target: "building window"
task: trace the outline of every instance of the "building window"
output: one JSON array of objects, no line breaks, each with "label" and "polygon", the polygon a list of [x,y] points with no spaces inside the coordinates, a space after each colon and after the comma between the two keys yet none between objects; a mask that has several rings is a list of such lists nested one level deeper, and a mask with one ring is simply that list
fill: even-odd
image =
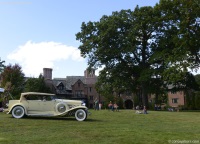
[{"label": "building window", "polygon": [[80,87],[80,82],[78,82],[78,87]]},{"label": "building window", "polygon": [[83,91],[82,90],[79,90],[75,91],[75,96],[77,97],[81,97],[83,95]]},{"label": "building window", "polygon": [[93,96],[90,96],[89,99],[92,100],[93,100]]},{"label": "building window", "polygon": [[89,91],[92,92],[92,87],[89,87]]},{"label": "building window", "polygon": [[59,90],[63,90],[64,88],[64,86],[63,85],[59,85],[58,88]]},{"label": "building window", "polygon": [[178,103],[178,98],[173,98],[172,101],[172,103]]}]

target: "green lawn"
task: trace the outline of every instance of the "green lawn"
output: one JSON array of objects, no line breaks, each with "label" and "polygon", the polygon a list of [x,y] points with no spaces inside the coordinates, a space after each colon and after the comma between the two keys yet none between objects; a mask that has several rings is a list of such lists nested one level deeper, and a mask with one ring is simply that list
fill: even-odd
[{"label": "green lawn", "polygon": [[122,110],[119,112],[112,112],[107,110],[103,110],[99,111],[90,110],[92,113],[85,122],[77,122],[74,117],[66,118],[38,118],[32,117],[20,119],[15,119],[8,115],[4,113],[0,113],[0,144],[33,144],[31,143],[38,144],[67,144],[65,143],[72,144],[70,143],[79,144],[93,144],[97,143],[102,144],[133,144],[137,143],[146,144],[150,143],[155,144],[159,144],[168,143],[169,139],[174,143],[179,143],[185,140],[196,140],[196,143],[200,143],[200,112],[163,112],[149,111],[149,114],[146,115],[142,114],[137,114],[132,110]]}]

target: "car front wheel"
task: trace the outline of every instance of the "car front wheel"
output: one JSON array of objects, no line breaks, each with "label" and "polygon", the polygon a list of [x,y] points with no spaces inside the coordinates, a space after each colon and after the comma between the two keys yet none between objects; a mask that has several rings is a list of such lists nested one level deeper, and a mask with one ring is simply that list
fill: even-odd
[{"label": "car front wheel", "polygon": [[82,109],[78,109],[75,113],[75,116],[76,120],[80,121],[84,121],[87,117],[86,111]]},{"label": "car front wheel", "polygon": [[25,114],[24,108],[21,106],[17,106],[13,108],[12,112],[12,116],[15,118],[22,118]]}]

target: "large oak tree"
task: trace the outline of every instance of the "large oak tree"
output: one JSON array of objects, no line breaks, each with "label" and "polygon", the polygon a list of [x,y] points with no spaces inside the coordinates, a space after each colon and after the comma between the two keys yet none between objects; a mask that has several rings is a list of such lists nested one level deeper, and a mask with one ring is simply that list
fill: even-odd
[{"label": "large oak tree", "polygon": [[154,74],[154,70],[158,62],[151,58],[157,48],[156,40],[159,35],[157,31],[157,21],[160,16],[152,7],[144,7],[140,8],[137,6],[134,11],[128,10],[123,10],[119,12],[115,12],[110,16],[103,16],[99,22],[94,22],[82,23],[81,31],[76,35],[78,40],[79,40],[83,43],[79,47],[83,56],[88,58],[88,62],[90,67],[99,67],[103,66],[105,67],[101,73],[99,78],[99,82],[104,84],[102,86],[109,82],[113,86],[113,90],[120,92],[120,90],[128,90],[133,92],[138,89],[141,91],[142,96],[144,105],[147,105],[147,96],[149,92],[148,86],[150,86],[150,80]]},{"label": "large oak tree", "polygon": [[199,64],[199,49],[200,41],[197,40],[199,35],[199,10],[198,3],[192,3],[192,1],[177,0],[171,1],[162,0],[154,7],[136,7],[134,11],[128,10],[122,10],[119,12],[114,12],[109,16],[103,16],[99,21],[95,22],[82,23],[81,32],[77,33],[76,37],[82,44],[79,46],[82,56],[88,59],[88,63],[90,67],[95,68],[104,67],[99,76],[98,89],[102,92],[107,89],[112,93],[113,91],[118,92],[129,90],[133,92],[139,92],[142,96],[143,105],[147,105],[148,101],[147,96],[152,93],[161,93],[160,87],[165,88],[165,84],[177,84],[184,85],[183,79],[187,78],[188,68],[196,68]]},{"label": "large oak tree", "polygon": [[158,29],[162,34],[160,38],[159,47],[159,51],[157,51],[157,55],[160,55],[160,57],[164,58],[164,63],[167,67],[164,72],[163,75],[166,81],[170,81],[171,82],[176,83],[183,79],[187,74],[189,68],[192,70],[196,70],[199,68],[200,46],[200,41],[198,40],[200,36],[200,4],[198,0],[174,0],[172,1],[160,0],[160,3],[156,5],[154,9],[159,12],[161,16],[159,20],[160,25]]}]

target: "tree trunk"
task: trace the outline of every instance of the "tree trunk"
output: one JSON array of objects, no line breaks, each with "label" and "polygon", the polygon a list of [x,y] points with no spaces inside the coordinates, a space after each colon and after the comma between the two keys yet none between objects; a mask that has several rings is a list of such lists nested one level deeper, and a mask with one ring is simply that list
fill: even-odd
[{"label": "tree trunk", "polygon": [[158,104],[158,93],[156,91],[155,98],[155,104]]},{"label": "tree trunk", "polygon": [[145,83],[143,83],[142,86],[142,101],[144,107],[145,105],[148,109],[148,95],[146,90],[146,86],[147,87]]}]

